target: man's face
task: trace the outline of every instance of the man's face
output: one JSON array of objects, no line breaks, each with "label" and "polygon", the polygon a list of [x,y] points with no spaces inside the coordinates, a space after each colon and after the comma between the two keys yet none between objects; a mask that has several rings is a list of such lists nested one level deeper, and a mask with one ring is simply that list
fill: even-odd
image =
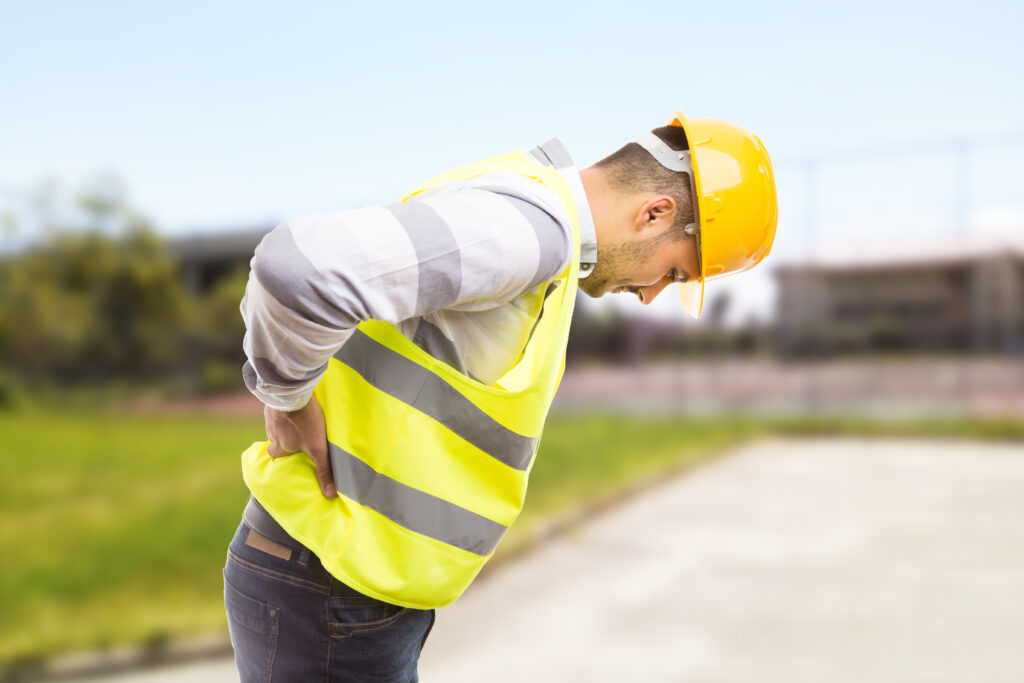
[{"label": "man's face", "polygon": [[692,281],[700,278],[695,239],[688,237],[675,237],[663,233],[658,235],[639,237],[599,246],[598,262],[590,276],[579,281],[579,288],[592,297],[600,297],[607,293],[626,292],[636,294],[642,303],[649,304],[668,284],[685,279]]}]

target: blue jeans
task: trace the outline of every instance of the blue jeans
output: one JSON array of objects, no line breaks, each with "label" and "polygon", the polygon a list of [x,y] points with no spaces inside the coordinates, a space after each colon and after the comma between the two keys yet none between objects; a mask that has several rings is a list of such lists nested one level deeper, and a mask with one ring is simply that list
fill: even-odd
[{"label": "blue jeans", "polygon": [[242,683],[323,681],[408,683],[418,681],[417,664],[420,652],[434,622],[434,611],[409,609],[364,596],[329,575],[312,552],[296,544],[290,549],[255,532],[244,521],[231,541],[224,573],[225,602],[235,659]]}]

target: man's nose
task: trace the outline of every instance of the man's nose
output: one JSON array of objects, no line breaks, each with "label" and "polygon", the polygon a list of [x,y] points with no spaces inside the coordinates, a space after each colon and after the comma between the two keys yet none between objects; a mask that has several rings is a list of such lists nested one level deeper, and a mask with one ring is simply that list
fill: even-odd
[{"label": "man's nose", "polygon": [[646,305],[650,304],[663,289],[671,283],[671,280],[667,277],[665,277],[653,284],[645,287],[638,288],[638,292],[639,298],[642,304]]}]

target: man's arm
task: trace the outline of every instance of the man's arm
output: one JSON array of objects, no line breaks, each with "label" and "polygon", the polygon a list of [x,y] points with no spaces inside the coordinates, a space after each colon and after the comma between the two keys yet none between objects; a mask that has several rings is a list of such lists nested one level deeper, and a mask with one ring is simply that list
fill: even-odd
[{"label": "man's arm", "polygon": [[260,244],[253,259],[249,283],[241,308],[247,326],[244,347],[248,359],[243,372],[248,388],[266,404],[267,430],[275,456],[304,450],[314,458],[325,494],[332,490],[322,413],[311,393],[331,359],[361,321],[373,319],[395,323],[451,306],[468,305],[475,309],[498,306],[560,271],[568,261],[569,228],[535,205],[518,198],[461,184],[454,184],[403,203],[302,219],[277,226]]}]

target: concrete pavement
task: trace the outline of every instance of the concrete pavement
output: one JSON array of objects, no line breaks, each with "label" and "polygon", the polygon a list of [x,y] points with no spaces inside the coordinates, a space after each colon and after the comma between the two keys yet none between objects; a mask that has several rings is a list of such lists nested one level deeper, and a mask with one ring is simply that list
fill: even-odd
[{"label": "concrete pavement", "polygon": [[[786,683],[1024,681],[1024,450],[1020,446],[910,441],[815,440],[761,442],[648,492],[476,583],[454,606],[441,611],[420,665],[424,683],[552,681],[729,682]],[[125,683],[237,681],[229,661],[109,679]]]},{"label": "concrete pavement", "polygon": [[425,682],[515,681],[860,682],[1024,682],[1024,448],[1013,446],[886,441],[807,441],[760,443],[653,491],[473,587],[454,607],[441,613],[420,667]]}]

